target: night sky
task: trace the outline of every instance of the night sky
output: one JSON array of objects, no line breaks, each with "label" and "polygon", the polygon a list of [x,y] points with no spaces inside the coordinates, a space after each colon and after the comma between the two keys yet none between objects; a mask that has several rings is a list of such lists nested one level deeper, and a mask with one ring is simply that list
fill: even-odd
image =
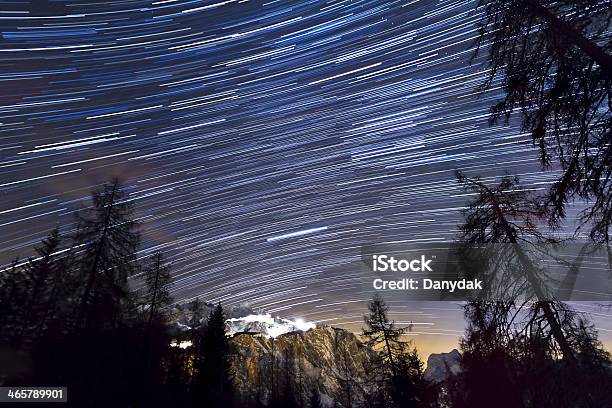
[{"label": "night sky", "polygon": [[[172,260],[177,303],[198,297],[230,305],[245,302],[277,315],[359,329],[368,298],[353,273],[337,273],[359,258],[361,245],[390,242],[433,242],[453,240],[467,197],[457,186],[454,170],[495,179],[506,172],[520,175],[526,187],[544,191],[556,174],[542,171],[529,137],[516,124],[488,126],[489,106],[501,97],[498,88],[479,96],[477,88],[488,74],[480,56],[470,64],[478,17],[474,2],[462,1],[204,1],[136,1],[80,2],[40,0],[2,2],[0,8],[0,264],[32,255],[34,246],[58,223],[67,235],[73,225],[74,213],[86,203],[91,190],[113,176],[119,176],[128,188],[143,226],[142,258],[160,249]],[[450,350],[464,330],[461,310],[454,303],[391,304],[396,321],[416,323],[412,335],[424,352]],[[580,310],[596,311],[596,324],[607,343],[612,334],[612,313],[590,305],[577,305]]]}]

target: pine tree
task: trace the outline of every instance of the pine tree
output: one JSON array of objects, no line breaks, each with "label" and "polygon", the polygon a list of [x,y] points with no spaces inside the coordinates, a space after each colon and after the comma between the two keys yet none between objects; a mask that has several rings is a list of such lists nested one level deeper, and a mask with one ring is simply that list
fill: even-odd
[{"label": "pine tree", "polygon": [[[502,407],[520,406],[529,400],[539,407],[574,406],[598,406],[592,401],[603,401],[599,386],[593,387],[584,381],[583,370],[597,374],[591,383],[609,384],[612,379],[609,370],[600,368],[609,364],[609,356],[603,350],[592,330],[587,329],[586,319],[561,302],[552,300],[542,284],[538,259],[523,249],[525,244],[532,245],[539,242],[553,242],[538,231],[538,222],[542,217],[541,209],[520,186],[518,178],[504,177],[497,186],[489,187],[478,178],[470,178],[458,173],[458,178],[469,193],[474,193],[475,198],[465,209],[465,223],[459,227],[461,241],[470,244],[506,244],[491,257],[485,258],[483,263],[495,258],[496,274],[500,280],[518,286],[526,301],[516,306],[512,297],[514,290],[505,290],[512,295],[504,301],[474,301],[467,304],[465,310],[468,327],[461,345],[463,350],[461,379],[465,392],[456,394],[452,405],[459,408],[477,406],[487,403]],[[581,383],[583,390],[589,389],[588,395],[572,393],[573,385]],[[501,390],[494,393],[493,387]]]},{"label": "pine tree", "polygon": [[0,307],[3,311],[0,321],[0,332],[5,336],[0,336],[10,340],[14,345],[21,347],[24,342],[31,343],[37,340],[45,332],[66,306],[69,296],[70,252],[60,251],[61,238],[57,227],[35,249],[36,256],[21,264],[15,262],[10,269],[0,274]]},{"label": "pine tree", "polygon": [[388,319],[388,307],[380,296],[376,294],[368,305],[369,315],[363,318],[367,327],[363,329],[362,334],[367,340],[367,345],[378,352],[372,368],[379,382],[379,387],[384,388],[395,406],[403,408],[417,406],[417,395],[416,384],[421,380],[422,374],[421,364],[415,350],[411,350],[408,343],[400,339],[407,329],[396,327],[394,322]]},{"label": "pine tree", "polygon": [[388,366],[392,375],[397,375],[397,359],[405,350],[405,343],[401,340],[401,336],[405,333],[405,329],[396,327],[394,322],[388,319],[388,314],[389,308],[380,296],[377,293],[368,304],[369,315],[363,318],[367,327],[363,329],[362,334],[367,340],[368,346],[376,350],[380,349],[382,358],[381,362]]},{"label": "pine tree", "polygon": [[84,210],[78,218],[78,225],[75,240],[76,245],[83,248],[80,255],[80,269],[84,284],[79,294],[80,300],[77,309],[75,326],[90,329],[95,326],[110,328],[116,327],[120,319],[123,305],[128,301],[127,277],[136,272],[135,253],[139,244],[139,235],[136,229],[138,224],[133,218],[133,206],[118,180],[114,179],[92,193],[92,206]]},{"label": "pine tree", "polygon": [[26,284],[22,269],[20,265],[19,259],[15,259],[7,269],[0,273],[0,342],[9,342],[14,338],[14,334],[18,331],[19,323],[18,317],[23,303],[23,300],[26,296]]},{"label": "pine tree", "polygon": [[140,236],[136,230],[137,224],[133,217],[133,207],[126,192],[120,185],[116,178],[93,192],[91,205],[83,209],[77,217],[77,228],[73,237],[75,286],[69,301],[71,311],[66,319],[68,327],[47,337],[36,349],[41,368],[38,372],[45,373],[47,383],[62,382],[72,389],[71,399],[77,406],[109,406],[114,400],[129,406],[138,396],[139,387],[130,387],[128,379],[140,374],[144,364],[136,362],[141,356],[142,335],[134,326],[137,315],[133,295],[127,284],[127,278],[140,268],[135,259]]},{"label": "pine tree", "polygon": [[234,380],[230,360],[230,344],[225,331],[225,315],[222,307],[219,303],[208,317],[205,327],[200,330],[196,345],[196,352],[195,371],[192,386],[192,397],[195,405],[202,404],[212,408],[229,407],[233,406]]},{"label": "pine tree", "polygon": [[[465,211],[465,223],[459,227],[461,241],[469,244],[476,243],[480,244],[487,243],[508,243],[506,253],[501,254],[510,266],[515,266],[514,270],[518,270],[528,284],[528,289],[537,303],[537,309],[543,313],[550,328],[550,334],[557,343],[564,358],[570,361],[575,360],[575,355],[561,326],[559,312],[553,302],[546,301],[548,295],[544,291],[541,280],[537,273],[538,269],[536,262],[525,252],[520,244],[547,241],[539,231],[537,227],[537,222],[542,216],[541,208],[531,200],[527,192],[521,188],[518,178],[504,177],[496,187],[489,187],[478,178],[470,178],[457,172],[458,180],[467,192],[475,193],[477,198],[470,203]],[[515,273],[513,277],[515,279],[521,276]]]},{"label": "pine tree", "polygon": [[561,170],[559,177],[549,190],[546,199],[549,221],[556,226],[565,218],[567,204],[578,197],[585,202],[581,228],[588,224],[592,240],[608,243],[612,219],[612,167],[610,161],[612,150],[612,117],[609,91],[612,83],[612,41],[609,34],[612,20],[612,8],[607,1],[579,0],[480,0],[478,9],[481,13],[479,47],[486,48],[490,75],[482,87],[482,91],[501,86],[506,94],[504,99],[492,107],[492,122],[502,119],[508,120],[514,110],[520,110],[523,129],[531,134],[542,164],[547,167],[553,165]]},{"label": "pine tree", "polygon": [[47,328],[51,320],[57,317],[58,312],[66,301],[69,272],[69,255],[58,254],[61,247],[61,239],[58,228],[55,228],[41,244],[35,249],[37,257],[27,262],[22,269],[24,290],[23,306],[17,316],[21,326],[15,333],[18,343],[26,339],[33,341],[40,337]]},{"label": "pine tree", "polygon": [[[143,268],[144,287],[139,292],[139,302],[141,306],[142,313],[140,317],[144,326],[144,338],[133,353],[141,352],[141,357],[135,360],[133,379],[134,388],[140,387],[138,396],[142,402],[153,404],[160,391],[164,373],[164,365],[167,361],[169,368],[174,371],[169,376],[173,382],[180,373],[180,367],[175,365],[179,362],[175,353],[169,346],[172,340],[167,326],[168,316],[167,307],[171,304],[172,300],[169,290],[171,283],[170,266],[165,262],[163,254],[159,252],[151,256]],[[176,391],[175,384],[172,384],[172,389]]]},{"label": "pine tree", "polygon": [[162,324],[165,318],[163,310],[171,304],[172,298],[169,291],[171,284],[170,266],[166,264],[162,253],[158,252],[151,257],[148,265],[146,265],[143,271],[145,284],[144,293],[141,301],[146,308],[148,317],[147,316],[146,334],[150,333],[156,320]]}]

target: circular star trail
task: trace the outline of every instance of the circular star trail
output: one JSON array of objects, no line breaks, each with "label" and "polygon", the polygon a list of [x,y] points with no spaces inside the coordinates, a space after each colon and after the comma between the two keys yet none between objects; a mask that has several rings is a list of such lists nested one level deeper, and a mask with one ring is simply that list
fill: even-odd
[{"label": "circular star trail", "polygon": [[[73,1],[9,1],[0,5],[0,263],[31,255],[33,246],[58,222],[67,234],[73,226],[73,216],[96,186],[116,174],[125,182],[143,225],[142,258],[160,249],[172,259],[176,302],[185,302],[195,297],[232,304],[245,302],[272,313],[351,327],[360,327],[365,302],[372,294],[363,292],[355,274],[336,272],[360,257],[360,246],[374,243],[447,241],[453,239],[467,198],[455,183],[454,170],[495,178],[507,171],[520,176],[527,187],[544,190],[555,174],[541,172],[530,139],[516,125],[488,127],[489,108],[500,96],[498,88],[478,96],[478,88],[488,73],[481,56],[470,63],[479,15],[474,2],[456,1],[155,1],[77,2]],[[395,308],[396,320],[416,323],[413,335],[456,341],[462,330],[461,314],[455,306],[438,303]]]}]

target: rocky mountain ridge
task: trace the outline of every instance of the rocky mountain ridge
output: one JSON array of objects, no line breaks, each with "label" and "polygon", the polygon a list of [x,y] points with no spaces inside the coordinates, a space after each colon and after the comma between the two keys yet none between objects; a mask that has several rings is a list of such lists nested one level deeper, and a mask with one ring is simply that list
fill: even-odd
[{"label": "rocky mountain ridge", "polygon": [[[293,331],[274,337],[267,336],[260,333],[238,333],[231,338],[235,348],[233,366],[237,383],[242,395],[267,401],[287,388],[285,378],[295,378],[290,386],[293,394],[305,402],[312,387],[317,385],[323,399],[328,405],[345,406],[363,406],[365,396],[371,391],[373,387],[368,368],[374,356],[374,351],[362,342],[355,334],[341,328],[319,325],[307,331]],[[425,379],[433,383],[441,383],[451,375],[460,372],[460,354],[456,349],[448,353],[433,354],[429,356],[424,374]]]},{"label": "rocky mountain ridge", "polygon": [[[291,394],[305,405],[314,386],[319,390],[324,406],[365,406],[365,395],[372,394],[373,383],[369,367],[376,353],[361,341],[357,335],[344,329],[296,320],[290,320],[261,313],[257,314],[247,307],[229,310],[226,327],[233,349],[231,362],[238,390],[245,401],[260,401],[267,403],[275,399],[282,399],[283,395]],[[423,377],[428,381],[439,384],[452,374],[457,374],[460,369],[460,354],[456,349],[448,353],[430,354]],[[182,309],[176,320],[178,332],[187,332],[195,324],[205,324],[205,318],[197,319],[188,310]],[[192,342],[183,342],[181,347],[188,348]],[[207,310],[213,305],[206,305]]]},{"label": "rocky mountain ridge", "polygon": [[461,355],[459,351],[455,349],[447,353],[433,353],[429,355],[424,375],[425,380],[436,383],[444,382],[449,376],[458,374],[461,370],[460,362],[461,360]]},{"label": "rocky mountain ridge", "polygon": [[[238,386],[242,394],[252,398],[256,397],[264,401],[281,394],[289,387],[296,398],[306,401],[312,388],[317,384],[322,398],[328,404],[333,401],[344,406],[349,398],[353,406],[358,406],[363,403],[364,393],[368,389],[367,369],[374,353],[352,333],[342,329],[325,326],[319,326],[306,331],[295,331],[279,335],[275,338],[257,334],[241,333],[231,337],[236,349],[233,366]],[[286,378],[293,378],[292,384],[286,384]]]}]

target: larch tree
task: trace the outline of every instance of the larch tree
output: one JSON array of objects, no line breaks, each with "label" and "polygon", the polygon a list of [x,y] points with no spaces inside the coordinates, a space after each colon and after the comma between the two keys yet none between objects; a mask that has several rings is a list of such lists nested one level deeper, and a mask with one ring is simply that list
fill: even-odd
[{"label": "larch tree", "polygon": [[375,294],[373,298],[368,304],[369,314],[363,318],[366,326],[362,331],[362,336],[367,339],[366,344],[377,352],[377,357],[373,363],[372,369],[376,376],[380,387],[385,389],[393,405],[399,407],[417,407],[417,393],[415,385],[420,379],[421,371],[413,369],[421,364],[415,350],[411,350],[410,344],[402,340],[407,328],[397,327],[393,321],[389,320],[388,315],[389,308],[379,295]]},{"label": "larch tree", "polygon": [[172,278],[170,272],[170,265],[166,262],[162,253],[158,252],[151,256],[148,263],[143,269],[145,287],[141,302],[146,309],[147,321],[145,333],[150,333],[156,321],[163,323],[164,317],[164,310],[171,304],[172,300],[170,293],[170,288],[172,284]]},{"label": "larch tree", "polygon": [[543,292],[542,283],[537,273],[538,268],[535,263],[524,250],[523,245],[547,240],[538,229],[537,222],[542,216],[542,210],[530,197],[527,191],[521,188],[518,178],[504,177],[498,185],[491,188],[477,177],[471,178],[457,172],[457,178],[467,193],[475,194],[475,199],[469,203],[464,213],[465,222],[459,226],[460,241],[469,244],[509,244],[507,253],[504,254],[510,264],[515,265],[518,272],[514,277],[522,276],[528,284],[525,295],[536,301],[535,306],[542,311],[550,328],[551,338],[555,340],[564,358],[571,361],[575,356],[560,322],[559,311],[555,309],[555,303],[548,301],[548,294]]},{"label": "larch tree", "polygon": [[[603,350],[592,327],[585,318],[547,292],[543,270],[538,266],[543,253],[536,251],[538,243],[555,242],[538,231],[538,221],[544,217],[541,206],[532,200],[528,192],[521,187],[518,178],[504,177],[496,186],[490,186],[477,177],[471,178],[458,172],[458,179],[467,193],[475,197],[464,210],[465,221],[459,228],[459,241],[486,249],[495,248],[493,255],[482,259],[483,268],[496,267],[495,274],[505,282],[509,287],[518,285],[519,291],[507,289],[507,295],[500,299],[472,301],[465,306],[465,314],[469,325],[461,344],[463,351],[461,375],[465,392],[452,405],[459,407],[477,406],[485,401],[509,407],[539,400],[542,404],[533,406],[552,407],[564,399],[580,406],[587,401],[601,401],[600,384],[610,384],[609,355]],[[571,394],[569,384],[582,384],[592,392],[590,396]],[[491,392],[491,387],[496,384],[504,392]],[[554,401],[549,397],[543,398],[546,394],[555,395]],[[521,293],[521,301],[512,297]]]},{"label": "larch tree", "polygon": [[[169,318],[167,309],[173,300],[169,291],[171,284],[170,265],[166,262],[162,253],[158,252],[149,257],[143,268],[144,286],[141,291],[139,301],[143,312],[141,318],[144,325],[144,343],[141,348],[142,354],[142,363],[138,367],[142,372],[136,376],[139,380],[134,382],[140,385],[140,392],[142,400],[150,400],[154,395],[150,390],[160,384],[164,375],[162,367],[165,360],[169,360],[169,365],[178,363],[175,353],[168,346],[172,340],[171,336],[167,328]],[[179,371],[173,371],[172,376],[178,375]],[[172,370],[179,370],[175,365]]]},{"label": "larch tree", "polygon": [[588,227],[590,237],[593,241],[608,243],[612,217],[612,117],[611,112],[612,52],[612,5],[611,1],[591,0],[480,0],[478,10],[482,16],[479,27],[476,56],[486,50],[490,71],[489,77],[482,86],[483,91],[501,85],[506,96],[493,107],[491,121],[508,120],[515,109],[521,112],[523,130],[530,133],[542,164],[560,170],[560,174],[544,198],[548,220],[552,226],[559,226],[566,215],[566,206],[577,198],[586,204],[580,215],[581,223],[578,229]]},{"label": "larch tree", "polygon": [[96,326],[112,328],[119,322],[122,304],[127,298],[127,278],[138,270],[134,255],[141,239],[137,230],[138,224],[134,219],[134,209],[127,193],[116,178],[92,193],[92,205],[84,210],[77,218],[78,223],[75,238],[76,245],[83,248],[80,254],[80,269],[84,282],[77,311],[75,326],[89,328]]}]

